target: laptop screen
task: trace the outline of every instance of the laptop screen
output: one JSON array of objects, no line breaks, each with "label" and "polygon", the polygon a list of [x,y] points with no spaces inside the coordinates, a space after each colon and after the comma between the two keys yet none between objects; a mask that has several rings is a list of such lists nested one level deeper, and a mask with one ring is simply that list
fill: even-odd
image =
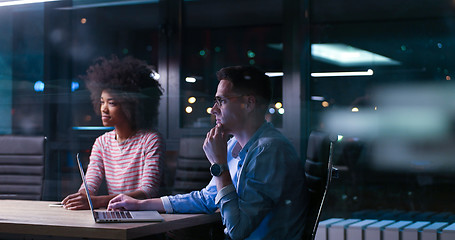
[{"label": "laptop screen", "polygon": [[95,215],[92,202],[91,199],[90,194],[88,190],[87,184],[85,180],[85,176],[82,164],[79,158],[79,154],[78,152],[76,157],[80,173],[84,186],[84,188],[86,192],[89,205],[91,210],[94,217],[95,219]]}]

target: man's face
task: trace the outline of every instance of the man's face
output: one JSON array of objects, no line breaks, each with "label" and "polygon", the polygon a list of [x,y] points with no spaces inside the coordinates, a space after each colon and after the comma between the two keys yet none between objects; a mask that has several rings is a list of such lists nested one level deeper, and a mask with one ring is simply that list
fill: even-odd
[{"label": "man's face", "polygon": [[221,80],[218,85],[217,91],[215,95],[215,103],[212,109],[212,114],[215,115],[217,124],[222,124],[225,133],[233,134],[241,128],[244,124],[246,117],[244,110],[245,105],[244,98],[241,94],[236,93],[232,91],[233,86],[231,82],[227,80]]}]

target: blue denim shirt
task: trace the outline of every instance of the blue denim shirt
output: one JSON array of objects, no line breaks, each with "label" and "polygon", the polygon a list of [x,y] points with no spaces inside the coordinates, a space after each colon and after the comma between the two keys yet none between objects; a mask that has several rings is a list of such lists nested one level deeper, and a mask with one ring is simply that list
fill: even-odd
[{"label": "blue denim shirt", "polygon": [[292,145],[282,134],[269,123],[264,123],[242,149],[234,137],[228,141],[228,164],[233,183],[217,192],[214,178],[203,190],[172,196],[162,197],[163,203],[167,213],[212,213],[219,208],[223,219],[223,223],[226,227],[225,232],[233,239],[299,239],[302,233],[307,213],[308,198],[303,167],[303,162],[298,157]]}]

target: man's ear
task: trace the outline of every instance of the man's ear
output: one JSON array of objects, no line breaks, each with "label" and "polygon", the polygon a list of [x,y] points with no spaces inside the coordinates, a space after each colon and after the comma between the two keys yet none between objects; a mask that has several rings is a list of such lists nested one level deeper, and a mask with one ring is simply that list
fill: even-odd
[{"label": "man's ear", "polygon": [[257,102],[256,97],[252,96],[253,95],[248,95],[247,98],[246,109],[249,111],[253,111],[255,109]]}]

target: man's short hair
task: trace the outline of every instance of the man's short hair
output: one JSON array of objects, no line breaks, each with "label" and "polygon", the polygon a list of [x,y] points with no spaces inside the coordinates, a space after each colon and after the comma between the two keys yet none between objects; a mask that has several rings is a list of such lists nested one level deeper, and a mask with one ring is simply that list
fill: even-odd
[{"label": "man's short hair", "polygon": [[271,83],[269,78],[264,71],[252,66],[233,66],[220,69],[216,74],[219,81],[224,80],[230,81],[233,85],[233,91],[237,92],[244,95],[251,95],[255,96],[259,104],[267,106],[271,101],[272,97],[272,92]]}]

